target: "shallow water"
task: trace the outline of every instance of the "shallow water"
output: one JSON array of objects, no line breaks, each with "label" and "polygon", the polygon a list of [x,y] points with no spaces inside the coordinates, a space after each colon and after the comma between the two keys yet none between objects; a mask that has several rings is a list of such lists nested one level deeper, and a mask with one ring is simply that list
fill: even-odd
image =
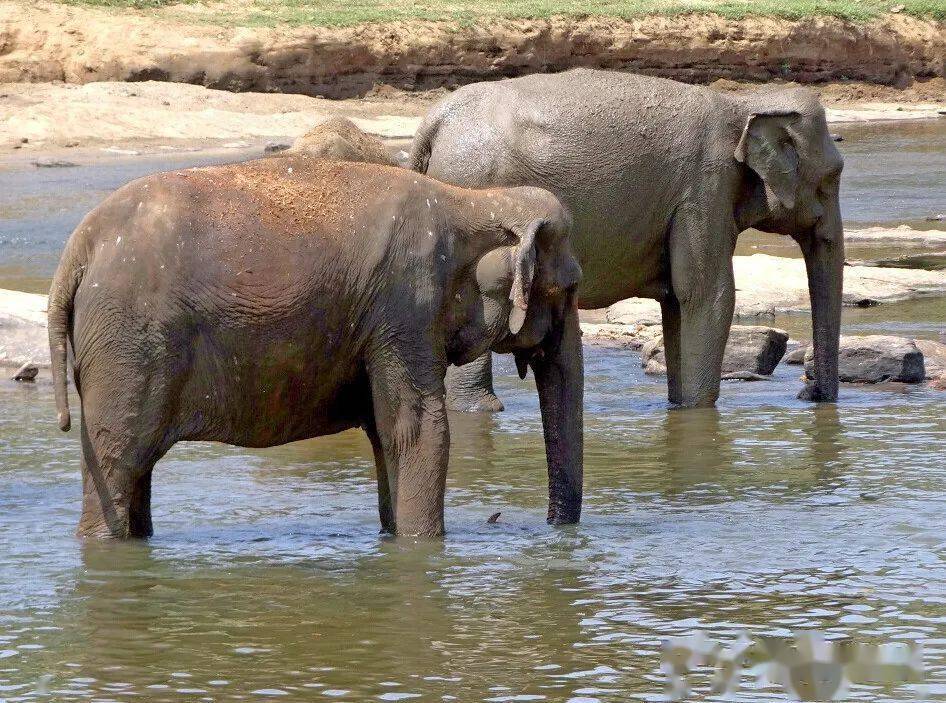
[{"label": "shallow water", "polygon": [[[667,638],[699,631],[728,644],[741,632],[781,635],[812,629],[869,642],[921,641],[928,680],[925,687],[853,688],[850,699],[872,701],[946,700],[946,423],[943,394],[921,388],[843,388],[840,405],[816,407],[796,400],[800,367],[779,366],[773,382],[725,384],[717,410],[667,411],[663,381],[642,375],[636,354],[589,347],[586,351],[586,501],[581,526],[555,529],[545,526],[544,452],[534,388],[503,361],[498,386],[508,411],[496,416],[451,415],[453,442],[447,499],[448,536],[440,543],[379,537],[369,444],[358,431],[259,452],[212,444],[179,444],[157,467],[154,484],[155,537],[147,542],[107,544],[75,540],[80,494],[77,436],[56,431],[51,387],[0,382],[0,700],[308,700],[615,701],[658,699],[664,689],[659,646]],[[194,164],[197,157],[119,160],[67,169],[10,168],[0,172],[0,286],[44,291],[68,232],[111,188],[146,172]],[[885,167],[876,153],[898,165],[900,153],[926,138],[923,126],[906,125],[895,134],[856,127],[846,132],[846,216],[862,225],[919,219],[942,193],[944,127],[934,125],[932,158],[913,159],[914,178]],[[879,332],[938,337],[946,325],[942,298],[844,312],[844,332]],[[808,316],[792,315],[775,320],[800,339],[810,336]],[[747,688],[738,700],[786,699],[776,688]],[[710,681],[705,672],[693,679],[699,694]],[[875,208],[868,190],[886,193]]]},{"label": "shallow water", "polygon": [[[256,152],[245,150],[226,153],[198,153],[140,157],[108,155],[94,158],[84,155],[62,157],[79,165],[69,168],[38,168],[20,157],[0,164],[0,287],[46,293],[65,240],[84,215],[114,189],[136,177],[159,171],[238,160],[260,155]],[[924,218],[946,213],[946,119],[930,121],[831,126],[833,131],[845,137],[838,145],[846,160],[842,191],[842,212],[848,228],[906,224],[920,229],[946,227],[943,222],[927,222]],[[788,238],[749,232],[741,236],[737,254],[761,252],[782,256],[800,256],[797,246]],[[892,258],[903,253],[901,246],[849,246],[849,256],[862,259]]]},{"label": "shallow water", "polygon": [[[946,699],[946,539],[942,530],[946,500],[946,426],[942,396],[921,388],[897,392],[844,388],[841,405],[817,407],[797,401],[797,367],[780,367],[775,382],[725,385],[717,411],[666,411],[661,382],[645,377],[624,351],[587,349],[586,502],[581,526],[556,529],[544,525],[544,459],[534,390],[503,363],[499,387],[509,410],[498,416],[451,416],[454,439],[446,507],[449,533],[441,544],[379,538],[369,445],[357,431],[260,452],[209,444],[180,444],[157,467],[154,486],[155,537],[146,543],[82,543],[71,536],[78,516],[80,488],[77,438],[56,431],[50,387],[0,386],[0,694],[13,702],[52,693],[55,700],[323,700],[354,700],[626,701],[630,696],[656,700],[663,690],[659,651],[664,638],[699,631],[727,643],[741,631],[782,635],[809,628],[870,642],[921,641],[929,680],[921,699]],[[852,689],[853,700],[912,700],[919,689],[907,685],[882,691],[863,686]],[[741,700],[784,699],[777,689],[744,689]],[[485,522],[497,510],[503,513],[495,526]]]}]

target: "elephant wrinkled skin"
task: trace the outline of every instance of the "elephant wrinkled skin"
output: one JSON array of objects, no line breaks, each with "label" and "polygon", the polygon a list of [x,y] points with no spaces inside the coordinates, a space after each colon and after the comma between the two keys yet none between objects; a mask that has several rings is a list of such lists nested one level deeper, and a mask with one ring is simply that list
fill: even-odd
[{"label": "elephant wrinkled skin", "polygon": [[[801,247],[807,266],[813,319],[814,377],[799,397],[824,401],[837,400],[837,364],[844,251],[838,192],[843,161],[828,132],[823,109],[814,93],[801,89],[764,89],[741,95],[727,95],[702,87],[632,74],[581,69],[553,75],[538,75],[462,87],[431,110],[416,133],[412,153],[412,169],[464,187],[535,185],[555,193],[572,213],[575,223],[572,241],[585,274],[578,300],[580,308],[599,308],[629,297],[648,297],[660,300],[668,363],[668,393],[671,403],[684,406],[713,405],[718,397],[722,359],[732,318],[735,294],[731,261],[738,234],[749,227],[793,237]],[[451,402],[458,409],[474,410],[501,407],[493,393],[489,355],[452,374]]]},{"label": "elephant wrinkled skin", "polygon": [[582,362],[574,294],[581,272],[569,244],[570,217],[553,195],[532,187],[468,191],[396,167],[320,161],[302,155],[153,175],[120,188],[82,221],[67,244],[49,296],[49,334],[60,428],[70,429],[66,385],[67,341],[74,350],[74,377],[81,401],[83,503],[79,535],[125,537],[151,535],[151,478],[154,465],[177,440],[207,440],[260,448],[362,426],[372,442],[377,469],[380,521],[385,532],[420,535],[441,535],[449,437],[443,387],[447,364],[469,361],[489,350],[511,354],[535,370],[548,451],[550,523],[576,522],[580,514],[582,475]]}]

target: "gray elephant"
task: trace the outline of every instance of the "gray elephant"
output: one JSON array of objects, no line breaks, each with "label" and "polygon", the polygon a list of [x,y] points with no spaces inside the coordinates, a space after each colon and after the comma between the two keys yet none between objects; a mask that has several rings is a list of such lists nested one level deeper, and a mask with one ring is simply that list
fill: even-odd
[{"label": "gray elephant", "polygon": [[[737,96],[663,79],[607,71],[576,70],[554,75],[539,75],[462,87],[432,109],[419,128],[412,148],[412,169],[466,187],[533,185],[551,190],[571,210],[576,224],[572,240],[585,274],[579,297],[579,308],[599,308],[631,296],[654,298],[661,302],[671,404],[708,407],[718,399],[722,358],[733,315],[735,292],[731,259],[738,234],[749,227],[793,237],[801,247],[808,270],[812,308],[815,375],[799,396],[814,401],[836,401],[838,389],[837,362],[844,249],[838,194],[843,161],[828,132],[823,109],[814,94],[802,89],[761,90]],[[490,359],[487,355],[448,377],[449,405],[457,410],[502,409],[492,390]]]},{"label": "gray elephant", "polygon": [[81,401],[83,503],[79,535],[128,537],[151,535],[150,492],[153,465],[179,440],[207,440],[260,448],[362,426],[372,442],[377,469],[380,520],[383,529],[396,534],[437,535],[443,533],[443,506],[449,443],[444,391],[446,365],[467,362],[488,350],[515,355],[520,366],[531,365],[537,382],[547,449],[551,523],[576,523],[580,513],[582,482],[582,359],[574,290],[582,273],[568,241],[570,217],[553,195],[534,187],[468,191],[396,167],[322,161],[302,156],[264,159],[235,165],[185,170],[146,177],[119,189],[82,221],[67,243],[49,297],[49,338],[60,428],[71,427],[66,388],[67,341],[74,351],[74,378]]}]

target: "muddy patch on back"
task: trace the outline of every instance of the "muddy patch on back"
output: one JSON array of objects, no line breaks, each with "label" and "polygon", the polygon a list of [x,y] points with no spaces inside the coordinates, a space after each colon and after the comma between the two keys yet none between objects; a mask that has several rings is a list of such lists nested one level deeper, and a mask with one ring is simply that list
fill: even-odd
[{"label": "muddy patch on back", "polygon": [[278,231],[290,235],[302,235],[317,230],[322,232],[337,231],[356,217],[352,193],[368,191],[379,175],[371,170],[335,162],[328,162],[304,155],[300,156],[283,156],[224,166],[194,169],[177,173],[192,182],[209,199],[208,206],[220,224],[251,232],[259,227],[250,225],[255,221],[270,232]]}]

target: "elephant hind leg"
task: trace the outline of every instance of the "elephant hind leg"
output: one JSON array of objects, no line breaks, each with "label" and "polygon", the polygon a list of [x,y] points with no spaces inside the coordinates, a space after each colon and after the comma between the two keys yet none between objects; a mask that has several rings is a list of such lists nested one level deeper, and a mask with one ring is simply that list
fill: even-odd
[{"label": "elephant hind leg", "polygon": [[83,494],[82,511],[76,535],[83,537],[140,538],[152,535],[151,504],[151,483],[153,466],[165,450],[147,446],[135,441],[117,442],[107,433],[90,429],[83,417],[81,428],[83,453],[82,462]]},{"label": "elephant hind leg", "polygon": [[490,351],[461,367],[449,366],[445,380],[447,409],[460,412],[498,412],[504,410],[504,406],[495,393],[493,382],[492,355]]},{"label": "elephant hind leg", "polygon": [[[108,378],[93,378],[91,374],[82,372],[82,416],[81,427],[83,496],[82,511],[76,535],[83,537],[140,538],[152,535],[151,504],[151,483],[153,466],[176,441],[169,420],[174,408],[169,399],[175,396],[166,387],[154,388],[148,378],[140,379],[141,372],[126,368],[112,369]],[[115,378],[126,379],[125,385],[115,389]]]}]

